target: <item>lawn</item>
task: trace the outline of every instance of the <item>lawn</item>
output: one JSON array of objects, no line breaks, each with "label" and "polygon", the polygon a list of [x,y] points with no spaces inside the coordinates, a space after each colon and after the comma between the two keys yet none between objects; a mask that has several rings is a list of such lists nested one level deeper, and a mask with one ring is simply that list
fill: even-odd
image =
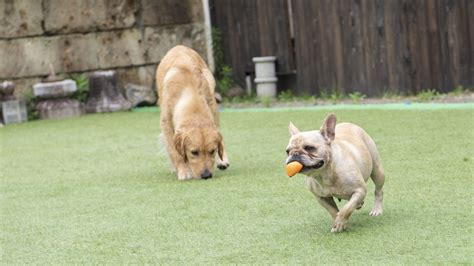
[{"label": "lawn", "polygon": [[188,264],[266,263],[387,264],[473,263],[473,177],[474,107],[466,105],[462,108],[425,108],[359,109],[343,108],[335,110],[339,121],[351,121],[364,127],[378,144],[386,174],[384,212],[381,217],[371,218],[368,214],[373,205],[373,184],[369,183],[369,192],[363,208],[352,215],[349,230],[340,234],[330,234],[331,218],[305,186],[303,176],[298,175],[290,179],[284,174],[285,147],[288,140],[287,126],[290,119],[302,130],[317,129],[331,108],[260,111],[224,111],[221,116],[223,132],[232,165],[228,170],[216,172],[211,180],[178,181],[168,167],[169,163],[158,142],[159,116],[158,112],[136,112],[90,115],[62,121],[37,121],[0,128],[0,182],[1,188],[0,245],[1,264],[37,264],[108,263],[112,264],[147,263]]}]

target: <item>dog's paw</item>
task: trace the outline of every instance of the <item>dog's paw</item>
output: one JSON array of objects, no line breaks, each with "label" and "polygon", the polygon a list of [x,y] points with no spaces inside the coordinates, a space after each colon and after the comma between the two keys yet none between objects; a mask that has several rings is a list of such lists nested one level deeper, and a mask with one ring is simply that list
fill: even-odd
[{"label": "dog's paw", "polygon": [[370,216],[374,216],[373,217],[382,215],[383,212],[382,207],[378,206],[374,206],[374,207],[369,214]]},{"label": "dog's paw", "polygon": [[231,165],[227,162],[225,162],[221,161],[223,162],[218,162],[217,164],[217,168],[220,170],[224,170],[226,169]]},{"label": "dog's paw", "polygon": [[333,225],[332,229],[331,230],[332,233],[339,233],[343,231],[347,228],[347,223],[344,221],[336,220]]},{"label": "dog's paw", "polygon": [[193,177],[192,173],[189,171],[178,171],[178,180],[182,181],[192,179]]},{"label": "dog's paw", "polygon": [[223,159],[218,155],[216,153],[216,161],[217,167],[219,170],[223,170],[227,169],[230,165],[229,160],[226,154],[224,152]]}]

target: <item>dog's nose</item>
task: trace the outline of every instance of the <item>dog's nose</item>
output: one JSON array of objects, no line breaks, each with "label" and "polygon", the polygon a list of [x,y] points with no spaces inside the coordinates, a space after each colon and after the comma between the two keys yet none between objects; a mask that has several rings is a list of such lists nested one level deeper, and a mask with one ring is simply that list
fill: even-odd
[{"label": "dog's nose", "polygon": [[205,170],[201,172],[201,178],[204,179],[212,178],[212,173],[207,169],[205,169]]},{"label": "dog's nose", "polygon": [[291,155],[289,159],[286,161],[289,162],[296,161],[302,163],[302,160],[300,155],[298,154],[295,154]]}]

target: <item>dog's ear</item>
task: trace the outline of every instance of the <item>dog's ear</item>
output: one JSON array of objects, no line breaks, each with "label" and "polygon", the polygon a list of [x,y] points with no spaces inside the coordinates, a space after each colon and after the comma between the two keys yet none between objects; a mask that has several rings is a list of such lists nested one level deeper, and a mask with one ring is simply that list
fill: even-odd
[{"label": "dog's ear", "polygon": [[218,154],[221,160],[225,160],[223,158],[224,151],[224,147],[223,138],[221,134],[219,132],[218,137],[219,135],[218,146]]},{"label": "dog's ear", "polygon": [[289,124],[289,132],[290,136],[292,136],[296,134],[300,133],[299,129],[297,128],[296,127],[291,121]]},{"label": "dog's ear", "polygon": [[185,162],[187,162],[186,148],[185,146],[186,134],[183,132],[178,131],[178,132],[175,133],[174,138],[174,145],[177,152],[183,157]]},{"label": "dog's ear", "polygon": [[334,113],[330,113],[326,118],[322,126],[321,125],[320,133],[325,137],[327,141],[333,141],[335,137],[336,116]]}]

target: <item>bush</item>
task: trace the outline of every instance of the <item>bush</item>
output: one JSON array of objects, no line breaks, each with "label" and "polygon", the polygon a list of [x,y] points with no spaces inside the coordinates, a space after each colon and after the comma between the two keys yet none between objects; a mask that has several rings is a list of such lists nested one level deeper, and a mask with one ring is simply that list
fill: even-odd
[{"label": "bush", "polygon": [[26,107],[27,111],[28,120],[30,121],[39,119],[39,114],[37,110],[36,109],[37,98],[34,96],[33,92],[29,91],[24,97]]},{"label": "bush", "polygon": [[418,100],[421,102],[427,102],[433,100],[440,95],[439,94],[435,89],[427,89],[429,90],[424,90],[418,93],[417,96]]},{"label": "bush", "polygon": [[357,91],[355,92],[351,93],[348,95],[350,99],[351,99],[353,103],[359,103],[367,96]]},{"label": "bush", "polygon": [[89,80],[86,74],[82,73],[84,74],[75,75],[71,77],[72,79],[76,81],[77,89],[77,90],[73,95],[72,97],[80,101],[81,102],[85,102],[86,99],[89,91]]},{"label": "bush", "polygon": [[224,96],[228,91],[235,83],[233,76],[233,71],[231,67],[227,66],[224,62],[224,53],[222,47],[221,31],[217,28],[213,27],[212,30],[212,40],[214,60],[215,70],[215,75],[217,88],[215,89],[219,92]]}]

